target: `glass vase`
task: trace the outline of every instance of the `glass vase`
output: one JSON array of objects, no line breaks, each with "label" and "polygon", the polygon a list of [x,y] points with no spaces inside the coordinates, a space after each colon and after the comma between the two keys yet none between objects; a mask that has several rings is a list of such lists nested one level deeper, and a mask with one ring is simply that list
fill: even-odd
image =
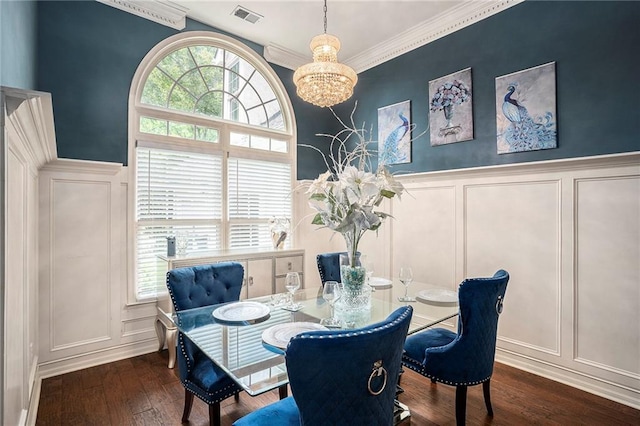
[{"label": "glass vase", "polygon": [[341,280],[343,287],[342,294],[335,306],[336,316],[349,328],[365,326],[370,318],[371,302],[371,288],[366,282],[366,271],[364,267],[359,264],[359,255],[354,262],[348,254],[340,254],[340,270]]}]

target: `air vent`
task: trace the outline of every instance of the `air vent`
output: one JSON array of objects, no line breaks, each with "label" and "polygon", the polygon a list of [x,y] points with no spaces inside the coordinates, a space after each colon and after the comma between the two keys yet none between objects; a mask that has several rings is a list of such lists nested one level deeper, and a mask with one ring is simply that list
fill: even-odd
[{"label": "air vent", "polygon": [[254,24],[259,20],[264,17],[241,6],[239,4],[232,13],[232,15],[249,22]]}]

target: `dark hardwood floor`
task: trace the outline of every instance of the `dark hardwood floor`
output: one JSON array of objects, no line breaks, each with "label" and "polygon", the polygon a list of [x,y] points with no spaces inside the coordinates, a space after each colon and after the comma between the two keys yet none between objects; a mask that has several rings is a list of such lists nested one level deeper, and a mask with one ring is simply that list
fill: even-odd
[{"label": "dark hardwood floor", "polygon": [[[99,366],[43,380],[37,421],[37,425],[179,425],[184,401],[184,391],[177,377],[177,370],[167,370],[167,352],[163,351]],[[640,411],[593,395],[559,383],[497,363],[492,380],[493,419],[487,416],[482,397],[482,386],[469,387],[467,407],[467,425],[640,425]],[[410,370],[402,376],[402,386],[406,391],[398,398],[412,409],[411,425],[455,425],[454,410],[455,391],[453,387],[433,383]],[[257,397],[252,397],[243,392],[237,404],[232,397],[222,402],[222,426],[230,426],[235,419],[278,399],[277,390]],[[196,397],[190,419],[190,425],[208,425],[208,407]]]}]

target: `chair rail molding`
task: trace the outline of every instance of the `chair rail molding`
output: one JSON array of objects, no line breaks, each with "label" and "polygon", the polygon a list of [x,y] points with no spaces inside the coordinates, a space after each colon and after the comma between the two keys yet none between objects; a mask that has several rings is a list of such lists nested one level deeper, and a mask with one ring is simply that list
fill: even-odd
[{"label": "chair rail molding", "polygon": [[0,88],[5,108],[4,114],[5,126],[12,126],[16,136],[24,150],[29,156],[29,163],[38,169],[53,159],[57,158],[57,151],[51,94],[43,92],[23,90],[2,86]]}]

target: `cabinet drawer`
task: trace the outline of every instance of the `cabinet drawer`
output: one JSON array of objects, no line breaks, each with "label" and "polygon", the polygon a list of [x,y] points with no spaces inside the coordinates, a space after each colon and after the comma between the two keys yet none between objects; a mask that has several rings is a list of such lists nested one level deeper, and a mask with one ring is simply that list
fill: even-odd
[{"label": "cabinet drawer", "polygon": [[276,264],[275,271],[276,275],[286,275],[287,272],[303,272],[303,256],[292,256],[288,257],[276,258]]}]

